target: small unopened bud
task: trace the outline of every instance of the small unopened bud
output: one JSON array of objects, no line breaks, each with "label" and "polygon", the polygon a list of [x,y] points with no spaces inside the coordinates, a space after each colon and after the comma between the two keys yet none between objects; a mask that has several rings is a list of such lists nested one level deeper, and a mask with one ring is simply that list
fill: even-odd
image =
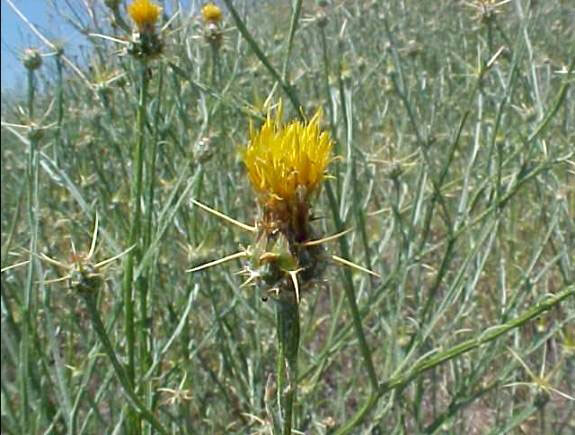
[{"label": "small unopened bud", "polygon": [[400,178],[404,171],[400,163],[398,162],[394,162],[391,166],[388,171],[388,176],[392,179],[397,180]]},{"label": "small unopened bud", "polygon": [[322,11],[321,11],[317,14],[316,19],[316,20],[318,27],[323,28],[327,25],[328,21],[328,18],[326,14]]},{"label": "small unopened bud", "polygon": [[352,76],[352,72],[349,67],[346,66],[342,68],[341,73],[341,79],[345,82],[343,83],[348,84],[351,82]]},{"label": "small unopened bud", "polygon": [[68,281],[69,288],[84,294],[92,294],[100,290],[104,282],[104,278],[93,265],[87,263],[85,264],[76,264],[70,274]]},{"label": "small unopened bud", "polygon": [[204,36],[207,42],[216,48],[219,48],[222,42],[222,32],[219,26],[216,22],[208,22],[205,27],[205,31]]},{"label": "small unopened bud", "polygon": [[44,131],[36,125],[32,124],[29,129],[27,135],[29,140],[32,141],[36,142],[40,141],[43,137],[44,135]]},{"label": "small unopened bud", "polygon": [[42,58],[40,53],[37,49],[29,48],[24,51],[22,59],[23,65],[29,70],[37,70],[42,64]]},{"label": "small unopened bud", "polygon": [[196,161],[200,163],[204,163],[209,160],[210,160],[214,153],[212,141],[211,137],[204,137],[197,142],[196,142],[193,148],[193,156]]},{"label": "small unopened bud", "polygon": [[54,47],[55,53],[55,55],[59,57],[63,55],[64,55],[64,47],[62,45],[58,44]]}]

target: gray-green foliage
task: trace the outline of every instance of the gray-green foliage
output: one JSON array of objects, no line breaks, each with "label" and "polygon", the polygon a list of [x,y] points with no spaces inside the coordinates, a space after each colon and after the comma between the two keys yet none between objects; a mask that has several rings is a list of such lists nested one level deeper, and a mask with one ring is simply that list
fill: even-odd
[{"label": "gray-green foliage", "polygon": [[[277,416],[274,387],[276,335],[273,303],[251,288],[241,288],[240,261],[190,275],[185,270],[232,253],[253,242],[249,234],[191,205],[191,197],[245,223],[255,222],[255,202],[238,151],[247,141],[250,120],[256,127],[266,114],[265,100],[283,100],[290,118],[299,115],[294,106],[301,103],[304,115],[323,107],[325,129],[332,134],[339,157],[329,167],[330,178],[313,207],[317,232],[326,235],[353,227],[353,232],[327,246],[330,251],[381,274],[382,279],[330,265],[320,286],[302,294],[298,385],[293,428],[306,433],[436,433],[568,433],[575,429],[574,385],[575,365],[575,99],[572,85],[575,54],[574,5],[566,1],[541,2],[514,0],[495,5],[488,1],[353,1],[301,2],[297,1],[237,6],[240,23],[226,12],[222,47],[216,52],[203,38],[201,21],[183,9],[163,32],[165,53],[142,69],[136,60],[118,54],[119,44],[94,35],[80,75],[71,68],[64,51],[43,59],[42,76],[30,71],[30,84],[43,85],[21,102],[15,97],[2,101],[2,268],[31,260],[2,273],[2,433],[128,433],[151,432],[153,426],[175,433],[249,433],[270,431]],[[78,253],[89,251],[96,213],[100,224],[94,262],[115,256],[130,247],[132,181],[138,132],[143,132],[141,211],[137,248],[124,255],[133,257],[134,337],[127,340],[122,267],[117,262],[103,271],[105,280],[96,297],[50,281],[67,272],[39,258],[40,253],[69,264],[72,240]],[[98,4],[95,22],[79,7],[68,16],[91,33],[129,37],[106,23],[107,9]],[[138,121],[139,88],[145,79],[148,93]],[[134,344],[133,377],[127,355],[130,339]]]}]

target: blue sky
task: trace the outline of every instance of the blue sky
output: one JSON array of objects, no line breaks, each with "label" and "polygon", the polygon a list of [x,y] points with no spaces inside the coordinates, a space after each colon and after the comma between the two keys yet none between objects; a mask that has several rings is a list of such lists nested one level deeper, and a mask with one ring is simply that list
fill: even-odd
[{"label": "blue sky", "polygon": [[[6,0],[0,0],[1,8],[1,83],[2,89],[15,87],[23,79],[24,69],[19,60],[20,53],[27,47],[37,47],[46,50],[40,42],[31,32],[24,22],[16,15]],[[56,23],[54,19],[49,16],[47,2],[40,0],[11,0],[14,4],[29,20],[40,28],[48,33],[47,29],[53,29],[57,31],[59,27],[64,27],[60,20]],[[58,34],[51,31],[53,37]]]},{"label": "blue sky", "polygon": [[[22,20],[12,9],[6,0],[0,0],[1,10],[1,89],[17,88],[24,80],[24,69],[20,62],[19,57],[24,49],[30,47],[37,47],[44,53],[49,52],[49,48],[39,40]],[[71,55],[78,51],[78,46],[83,42],[81,36],[53,10],[47,0],[11,0],[14,5],[46,36],[51,40],[61,41],[64,45],[66,54]],[[185,7],[190,4],[202,4],[202,0],[184,0],[179,2]],[[68,3],[82,8],[82,2],[78,0],[68,0]],[[66,11],[66,0],[53,0]],[[174,1],[165,1],[166,4],[177,3]]]}]

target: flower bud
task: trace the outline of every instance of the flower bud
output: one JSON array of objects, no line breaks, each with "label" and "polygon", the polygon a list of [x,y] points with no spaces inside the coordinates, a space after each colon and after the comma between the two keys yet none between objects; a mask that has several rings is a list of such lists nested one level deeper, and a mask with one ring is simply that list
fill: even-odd
[{"label": "flower bud", "polygon": [[42,58],[40,53],[37,49],[29,48],[24,51],[22,59],[23,64],[27,69],[33,71],[39,69],[42,64]]}]

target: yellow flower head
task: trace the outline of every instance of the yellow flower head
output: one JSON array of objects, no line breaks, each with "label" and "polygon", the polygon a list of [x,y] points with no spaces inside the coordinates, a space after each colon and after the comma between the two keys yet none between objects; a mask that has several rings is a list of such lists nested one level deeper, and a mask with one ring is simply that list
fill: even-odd
[{"label": "yellow flower head", "polygon": [[140,32],[152,32],[157,21],[162,9],[157,5],[149,0],[135,0],[128,5],[128,13]]},{"label": "yellow flower head", "polygon": [[210,2],[204,5],[201,11],[203,18],[206,23],[219,23],[222,18],[222,12],[220,8],[215,4]]},{"label": "yellow flower head", "polygon": [[330,161],[330,154],[333,144],[328,133],[320,130],[320,125],[321,110],[317,112],[309,122],[294,121],[286,125],[281,122],[282,109],[281,102],[274,119],[269,114],[266,121],[259,131],[250,126],[250,142],[243,154],[243,159],[246,166],[251,183],[255,191],[260,194],[263,205],[271,210],[277,207],[284,209],[293,205],[297,206],[302,201],[307,203],[312,193],[317,189],[325,175],[326,168]]}]

